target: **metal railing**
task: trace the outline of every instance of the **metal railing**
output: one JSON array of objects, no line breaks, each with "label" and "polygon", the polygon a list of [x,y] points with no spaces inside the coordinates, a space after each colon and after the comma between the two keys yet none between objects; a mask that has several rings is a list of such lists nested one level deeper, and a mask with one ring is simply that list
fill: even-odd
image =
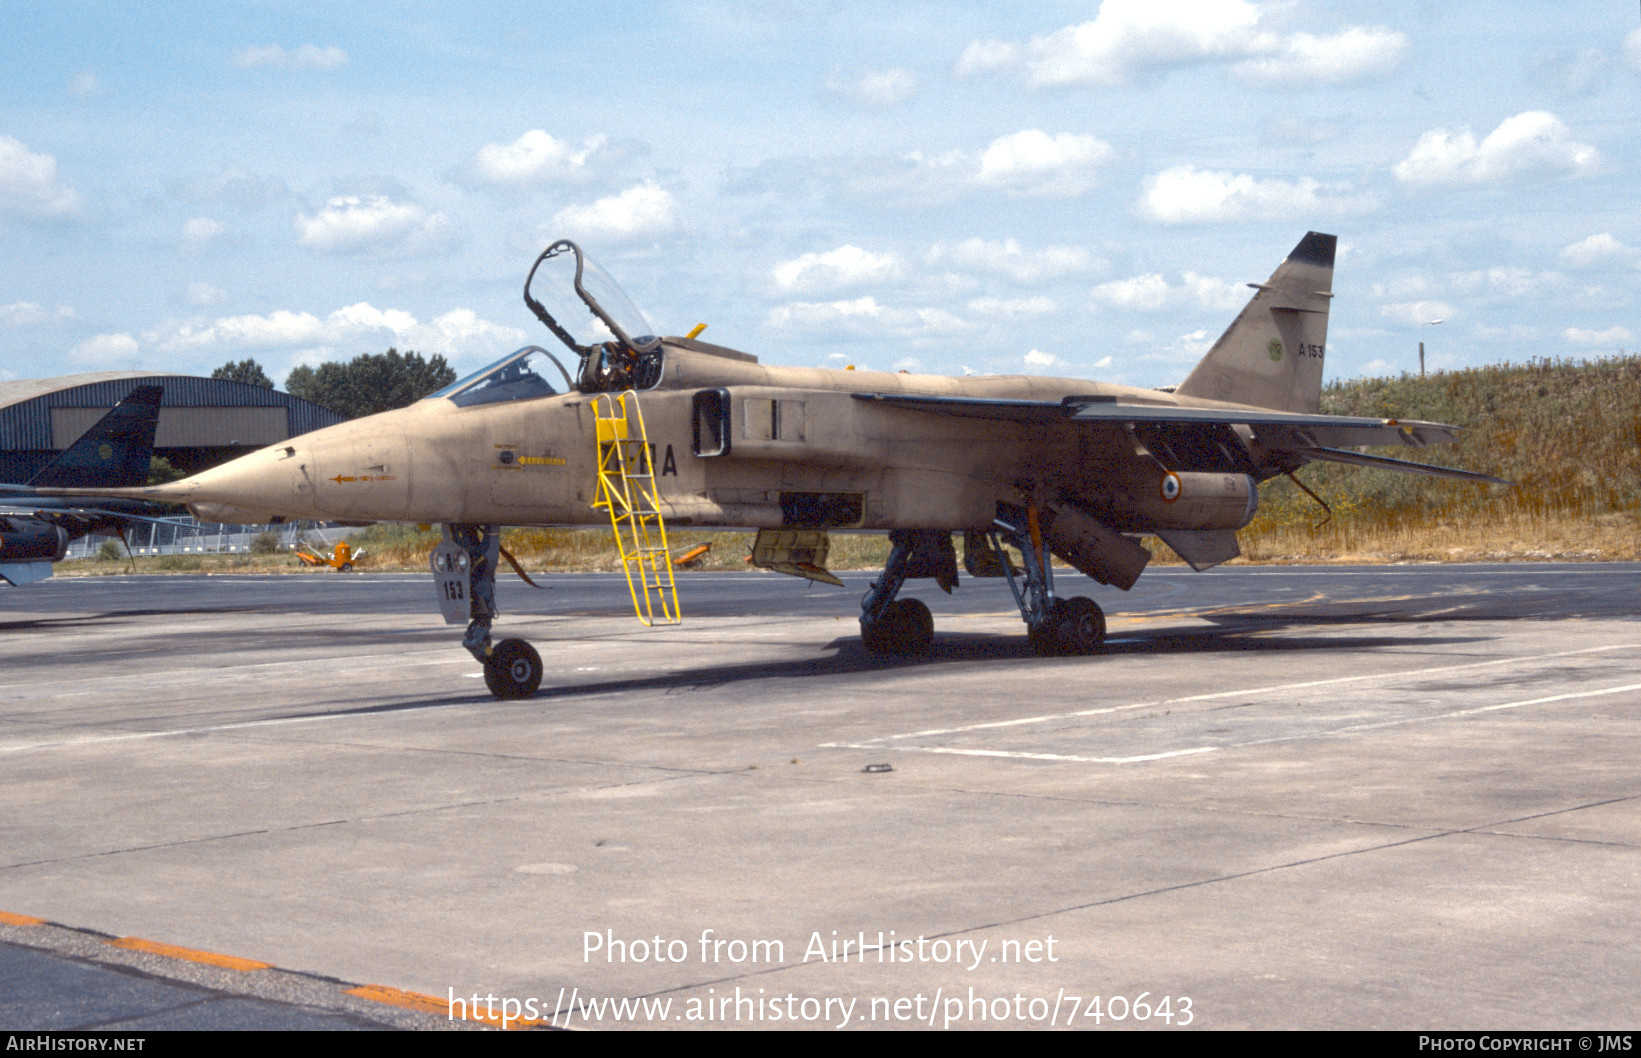
[{"label": "metal railing", "polygon": [[[356,529],[328,523],[297,522],[275,525],[226,525],[198,522],[191,519],[180,519],[175,522],[138,522],[126,532],[131,554],[140,556],[250,553],[257,538],[266,533],[277,535],[277,551],[285,552],[294,551],[300,542],[327,549]],[[113,536],[93,535],[71,542],[64,560],[93,558]]]}]

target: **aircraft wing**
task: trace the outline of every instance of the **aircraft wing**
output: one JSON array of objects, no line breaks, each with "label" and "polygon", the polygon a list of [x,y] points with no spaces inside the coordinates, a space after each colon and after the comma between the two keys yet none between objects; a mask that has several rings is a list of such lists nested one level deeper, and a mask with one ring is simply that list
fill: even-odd
[{"label": "aircraft wing", "polygon": [[1213,431],[1237,425],[1249,427],[1267,451],[1302,462],[1317,460],[1492,483],[1510,484],[1492,476],[1337,450],[1342,446],[1421,446],[1456,442],[1461,431],[1457,426],[1425,421],[1299,413],[1240,407],[1211,408],[1125,403],[1102,397],[1069,397],[1061,402],[959,398],[856,392],[856,399],[935,414],[1048,425],[1125,424],[1189,429],[1194,426]]},{"label": "aircraft wing", "polygon": [[0,516],[27,517],[50,523],[67,522],[77,523],[82,526],[109,521],[150,522],[156,524],[190,525],[191,521],[181,517],[165,517],[155,513],[137,513],[128,509],[98,507],[94,505],[66,507],[48,507],[0,501]]},{"label": "aircraft wing", "polygon": [[1095,423],[1247,425],[1263,436],[1279,432],[1297,442],[1293,447],[1411,445],[1451,443],[1457,439],[1459,428],[1435,422],[1297,413],[1248,408],[1207,408],[1118,403],[1113,400],[1071,397],[1060,403],[1013,400],[956,398],[891,394],[853,394],[858,399],[938,414],[1034,423]]}]

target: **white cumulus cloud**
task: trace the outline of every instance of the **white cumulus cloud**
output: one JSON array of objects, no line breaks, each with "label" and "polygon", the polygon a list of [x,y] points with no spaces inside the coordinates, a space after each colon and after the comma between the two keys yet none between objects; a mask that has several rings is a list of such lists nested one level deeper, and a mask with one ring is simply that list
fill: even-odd
[{"label": "white cumulus cloud", "polygon": [[1015,239],[991,240],[972,238],[955,243],[939,243],[933,246],[926,257],[930,264],[971,269],[1003,275],[1018,283],[1029,284],[1066,275],[1103,270],[1107,265],[1081,247],[1057,245],[1029,248],[1024,247]]},{"label": "white cumulus cloud", "polygon": [[1158,311],[1168,303],[1169,286],[1161,274],[1150,273],[1142,275],[1104,283],[1093,289],[1092,296],[1096,302],[1111,307],[1129,311]]},{"label": "white cumulus cloud", "polygon": [[300,215],[294,219],[300,244],[326,252],[385,252],[416,249],[436,241],[448,229],[448,222],[442,213],[431,213],[414,202],[398,202],[381,195],[335,197],[313,215]]},{"label": "white cumulus cloud", "polygon": [[1008,68],[1020,60],[1021,48],[1015,43],[995,40],[973,41],[965,48],[956,65],[955,72],[958,77],[967,77]]},{"label": "white cumulus cloud", "polygon": [[607,137],[601,134],[586,138],[579,148],[540,129],[534,129],[524,133],[510,144],[486,144],[477,151],[471,163],[473,174],[482,181],[499,185],[516,185],[548,180],[574,180],[590,175],[597,160],[607,147]]},{"label": "white cumulus cloud", "polygon": [[194,282],[188,286],[186,296],[189,303],[196,306],[205,307],[221,304],[227,301],[229,296],[226,291],[206,282]]},{"label": "white cumulus cloud", "polygon": [[195,250],[201,248],[224,232],[226,227],[218,221],[207,217],[197,217],[191,219],[184,224],[181,236],[181,241],[184,249]]},{"label": "white cumulus cloud", "polygon": [[835,72],[826,81],[827,89],[837,95],[864,106],[876,108],[887,108],[905,101],[917,92],[919,85],[917,75],[909,69],[896,67],[891,69],[869,71],[847,78]]},{"label": "white cumulus cloud", "polygon": [[1049,315],[1057,311],[1058,306],[1054,300],[1044,295],[1026,298],[1002,299],[991,297],[980,298],[969,301],[967,306],[970,311],[980,316],[1010,318],[1016,317]]},{"label": "white cumulus cloud", "polygon": [[1567,277],[1558,272],[1534,272],[1528,269],[1502,266],[1456,274],[1451,279],[1453,290],[1462,293],[1500,296],[1513,300],[1540,297],[1568,286]]},{"label": "white cumulus cloud", "polygon": [[1423,134],[1408,156],[1393,167],[1394,176],[1406,185],[1419,188],[1441,188],[1503,182],[1519,178],[1577,177],[1593,172],[1601,162],[1595,147],[1575,141],[1569,128],[1555,115],[1544,111],[1528,111],[1508,118],[1479,142],[1471,130],[1434,129]]},{"label": "white cumulus cloud", "polygon": [[1578,345],[1600,347],[1611,347],[1634,346],[1636,338],[1633,332],[1621,326],[1614,326],[1607,329],[1598,331],[1593,329],[1577,328],[1568,328],[1563,333],[1563,337],[1568,341]]},{"label": "white cumulus cloud", "polygon": [[75,311],[69,306],[59,305],[52,311],[37,303],[29,302],[18,302],[0,307],[0,328],[15,330],[35,329],[57,323],[62,323],[75,318]]},{"label": "white cumulus cloud", "polygon": [[574,206],[561,211],[554,218],[554,228],[576,238],[621,241],[654,237],[671,233],[679,227],[679,206],[672,193],[652,182],[646,182],[585,206]]},{"label": "white cumulus cloud", "polygon": [[834,335],[841,334],[873,338],[909,338],[946,335],[972,330],[974,326],[944,309],[930,307],[905,309],[881,304],[874,297],[867,296],[856,299],[821,302],[798,302],[775,307],[768,313],[767,322],[771,328],[816,331]]},{"label": "white cumulus cloud", "polygon": [[306,44],[289,51],[278,45],[271,45],[247,48],[236,53],[233,61],[235,66],[245,68],[303,69],[335,69],[347,64],[348,56],[343,49],[333,46],[322,47],[311,44]]},{"label": "white cumulus cloud", "polygon": [[1093,20],[1036,37],[1026,43],[982,39],[966,46],[954,69],[960,78],[1021,68],[1029,87],[1110,86],[1129,84],[1167,69],[1210,64],[1231,64],[1234,75],[1250,83],[1278,87],[1299,87],[1356,82],[1392,73],[1402,62],[1408,46],[1404,34],[1384,27],[1348,27],[1335,33],[1279,33],[1261,24],[1268,6],[1244,0],[1103,0]]},{"label": "white cumulus cloud", "polygon": [[1052,136],[1036,128],[998,137],[981,153],[976,181],[981,184],[1027,195],[1074,196],[1092,185],[1097,169],[1112,153],[1111,145],[1093,135],[1062,133]]},{"label": "white cumulus cloud", "polygon": [[1027,62],[1030,83],[1036,86],[1126,84],[1154,70],[1214,60],[1241,58],[1270,49],[1275,43],[1257,30],[1260,8],[1244,0],[1104,0],[1093,21],[1061,29],[1031,41]]},{"label": "white cumulus cloud", "polygon": [[1593,269],[1610,266],[1633,266],[1641,259],[1636,249],[1625,245],[1609,233],[1603,232],[1586,238],[1563,249],[1560,256],[1562,262],[1570,267],[1580,269]]},{"label": "white cumulus cloud", "polygon": [[805,292],[827,291],[867,282],[882,282],[898,278],[903,272],[902,262],[893,254],[871,252],[852,245],[845,245],[824,253],[808,253],[776,265],[771,272],[780,289]]},{"label": "white cumulus cloud", "polygon": [[138,342],[128,333],[109,333],[96,335],[80,343],[69,351],[69,358],[79,365],[91,367],[109,367],[134,361],[139,351]]},{"label": "white cumulus cloud", "polygon": [[1149,273],[1099,285],[1091,293],[1096,304],[1127,311],[1151,312],[1178,305],[1188,305],[1207,310],[1227,312],[1241,307],[1251,298],[1251,293],[1243,284],[1188,271],[1183,273],[1179,285],[1171,285],[1161,274]]},{"label": "white cumulus cloud", "polygon": [[1167,224],[1205,223],[1246,220],[1279,220],[1366,211],[1378,205],[1370,194],[1356,192],[1347,185],[1324,185],[1307,176],[1292,181],[1219,171],[1201,170],[1189,165],[1169,168],[1146,179],[1138,209],[1143,216]]},{"label": "white cumulus cloud", "polygon": [[521,330],[484,321],[469,309],[454,309],[424,323],[402,309],[381,309],[362,301],[336,310],[322,317],[307,311],[278,310],[269,314],[225,317],[206,322],[180,324],[144,337],[165,353],[188,351],[299,348],[326,351],[339,346],[355,346],[367,341],[433,354],[458,355],[471,350],[484,350],[521,341],[525,336]]},{"label": "white cumulus cloud", "polygon": [[0,135],[0,211],[8,211],[35,218],[61,217],[76,213],[80,206],[80,196],[59,181],[56,159],[49,155],[33,152],[23,143],[8,136]]},{"label": "white cumulus cloud", "polygon": [[1380,310],[1382,316],[1401,323],[1417,326],[1453,319],[1454,310],[1448,303],[1437,300],[1422,300],[1414,302],[1395,303],[1382,306]]},{"label": "white cumulus cloud", "polygon": [[1193,272],[1184,272],[1182,276],[1184,289],[1196,303],[1206,309],[1227,310],[1241,308],[1251,297],[1251,292],[1245,284],[1219,278],[1200,275]]},{"label": "white cumulus cloud", "polygon": [[1408,41],[1402,33],[1381,27],[1354,27],[1328,37],[1299,32],[1286,39],[1280,52],[1238,64],[1233,71],[1240,77],[1252,83],[1274,87],[1299,88],[1315,85],[1355,83],[1386,75],[1400,66],[1406,56]]}]

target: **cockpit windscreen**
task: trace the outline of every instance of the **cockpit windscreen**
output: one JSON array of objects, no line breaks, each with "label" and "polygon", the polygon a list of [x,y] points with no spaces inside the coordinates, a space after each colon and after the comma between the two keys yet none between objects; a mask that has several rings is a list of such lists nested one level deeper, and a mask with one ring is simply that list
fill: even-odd
[{"label": "cockpit windscreen", "polygon": [[548,380],[549,374],[563,378],[566,389],[573,388],[567,374],[554,356],[542,348],[533,346],[518,351],[430,395],[429,399],[445,398],[462,407],[515,401],[551,396],[558,392]]}]

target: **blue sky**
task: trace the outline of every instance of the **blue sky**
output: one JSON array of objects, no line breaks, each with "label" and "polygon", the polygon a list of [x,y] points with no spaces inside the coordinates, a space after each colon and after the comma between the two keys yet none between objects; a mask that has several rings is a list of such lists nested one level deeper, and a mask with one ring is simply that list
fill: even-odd
[{"label": "blue sky", "polygon": [[526,312],[518,290],[534,254],[556,237],[575,237],[667,334],[708,322],[704,337],[779,364],[1072,375],[1147,386],[1177,382],[1307,229],[1341,238],[1328,357],[1330,378],[1415,371],[1420,339],[1434,368],[1633,351],[1640,340],[1641,11],[1635,2],[1509,3],[1139,0],[1021,5],[780,0],[538,4],[0,3],[0,379],[126,368],[194,373],[253,356],[278,380],[293,366],[395,347],[443,354],[464,371],[549,335]]}]

